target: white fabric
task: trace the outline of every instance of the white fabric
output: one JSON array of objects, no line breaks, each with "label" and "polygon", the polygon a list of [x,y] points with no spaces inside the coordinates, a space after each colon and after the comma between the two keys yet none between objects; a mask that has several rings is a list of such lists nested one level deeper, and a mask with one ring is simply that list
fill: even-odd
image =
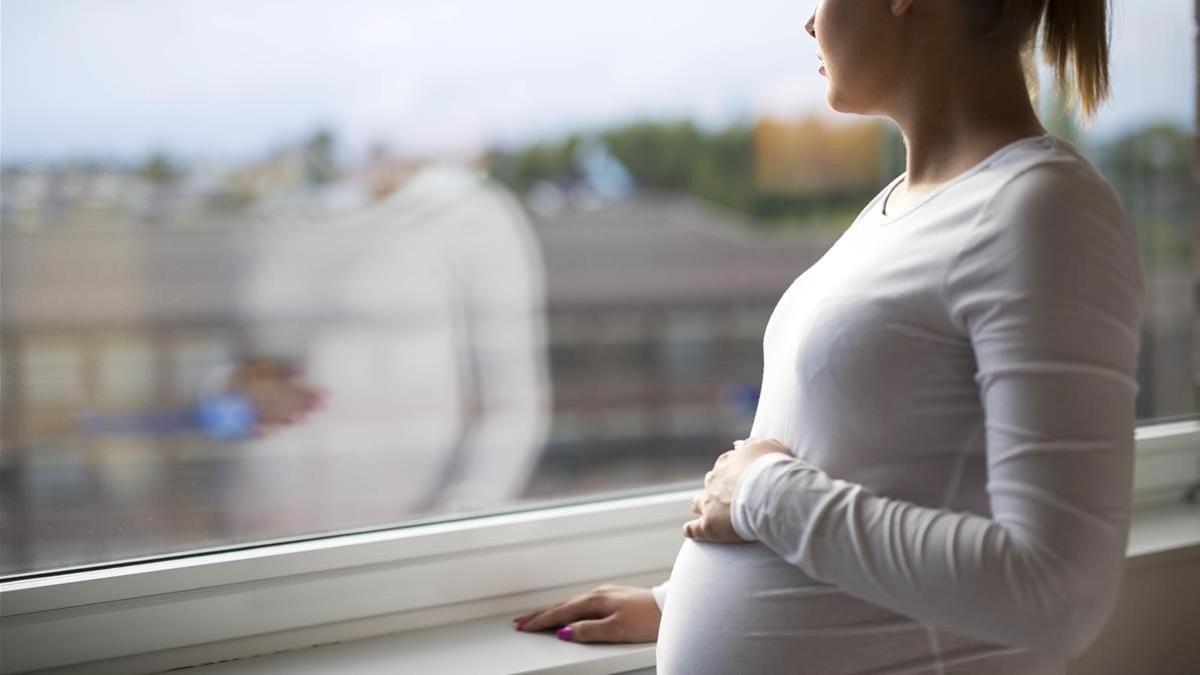
[{"label": "white fabric", "polygon": [[734,528],[752,543],[728,544],[684,540],[668,582],[653,589],[664,611],[656,648],[659,675],[723,673],[1062,673],[1066,659],[1081,652],[1101,630],[1119,593],[1124,565],[1132,484],[1137,357],[1144,290],[1135,232],[1109,184],[1070,143],[1047,134],[1011,143],[901,212],[883,212],[881,203],[903,174],[877,195],[829,251],[784,292],[765,329],[762,394],[749,436],[780,439],[796,456],[773,454],[756,460],[739,481],[733,503]]},{"label": "white fabric", "polygon": [[544,269],[540,246],[523,211],[510,195],[471,171],[453,166],[430,166],[419,171],[390,196],[368,208],[323,222],[261,227],[244,233],[240,312],[248,353],[294,359],[308,380],[326,392],[326,404],[301,423],[242,444],[231,497],[242,506],[231,510],[232,527],[245,538],[264,538],[397,522],[427,511],[446,513],[495,508],[518,498],[537,466],[549,428],[551,391],[546,350]]}]

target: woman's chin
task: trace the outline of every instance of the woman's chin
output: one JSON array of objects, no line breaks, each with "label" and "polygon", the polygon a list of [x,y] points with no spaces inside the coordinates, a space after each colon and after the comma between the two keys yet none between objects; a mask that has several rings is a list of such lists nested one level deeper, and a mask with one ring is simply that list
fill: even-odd
[{"label": "woman's chin", "polygon": [[840,95],[836,88],[829,86],[826,91],[826,103],[834,112],[856,114],[862,112],[862,107],[853,103],[852,101],[848,101],[845,96]]},{"label": "woman's chin", "polygon": [[830,109],[837,112],[851,112],[847,107],[846,102],[842,98],[838,96],[836,91],[832,87],[828,87],[826,93],[826,102]]}]

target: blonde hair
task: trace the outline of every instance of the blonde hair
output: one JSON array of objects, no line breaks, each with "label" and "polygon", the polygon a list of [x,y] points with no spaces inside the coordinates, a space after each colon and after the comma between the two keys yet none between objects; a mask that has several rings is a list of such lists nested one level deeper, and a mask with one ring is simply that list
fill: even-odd
[{"label": "blonde hair", "polygon": [[1043,59],[1053,70],[1058,90],[1066,93],[1067,105],[1076,108],[1084,125],[1090,124],[1100,106],[1110,96],[1109,71],[1111,28],[1109,21],[1108,0],[964,0],[976,37],[1018,48],[1030,94],[1035,102],[1038,95],[1038,78],[1035,60],[1040,35]]}]

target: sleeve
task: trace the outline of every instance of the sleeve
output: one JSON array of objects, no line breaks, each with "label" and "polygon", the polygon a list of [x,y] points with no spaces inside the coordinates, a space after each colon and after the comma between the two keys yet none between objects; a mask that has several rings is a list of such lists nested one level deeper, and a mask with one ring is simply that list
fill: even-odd
[{"label": "sleeve", "polygon": [[474,510],[498,506],[519,497],[536,468],[549,430],[551,389],[547,356],[547,331],[545,313],[544,263],[536,236],[520,205],[498,187],[487,185],[455,207],[462,214],[447,234],[457,239],[448,246],[454,253],[456,284],[461,292],[460,332],[463,336],[461,355],[466,381],[468,417],[457,447],[443,469],[443,483],[437,498],[439,508]]},{"label": "sleeve", "polygon": [[1137,384],[1135,377],[1145,290],[1135,233],[1104,179],[1070,166],[1042,164],[1009,178],[990,198],[947,269],[943,289],[948,315],[970,341],[977,361],[975,374],[985,423],[989,517],[922,506],[876,494],[858,484],[836,479],[802,459],[756,460],[734,488],[733,516],[749,534],[813,577],[858,598],[968,637],[1071,657],[1081,654],[1106,623],[1122,584],[1129,525]]}]

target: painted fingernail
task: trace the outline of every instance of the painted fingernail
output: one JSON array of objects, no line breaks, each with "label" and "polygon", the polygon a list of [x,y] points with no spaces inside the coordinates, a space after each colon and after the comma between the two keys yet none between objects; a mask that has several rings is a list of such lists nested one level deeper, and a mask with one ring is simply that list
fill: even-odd
[{"label": "painted fingernail", "polygon": [[574,641],[574,629],[570,626],[565,626],[556,631],[556,636],[561,639],[570,641]]},{"label": "painted fingernail", "polygon": [[516,622],[516,629],[519,630],[523,630],[524,626],[528,621],[527,619],[521,619]]}]

